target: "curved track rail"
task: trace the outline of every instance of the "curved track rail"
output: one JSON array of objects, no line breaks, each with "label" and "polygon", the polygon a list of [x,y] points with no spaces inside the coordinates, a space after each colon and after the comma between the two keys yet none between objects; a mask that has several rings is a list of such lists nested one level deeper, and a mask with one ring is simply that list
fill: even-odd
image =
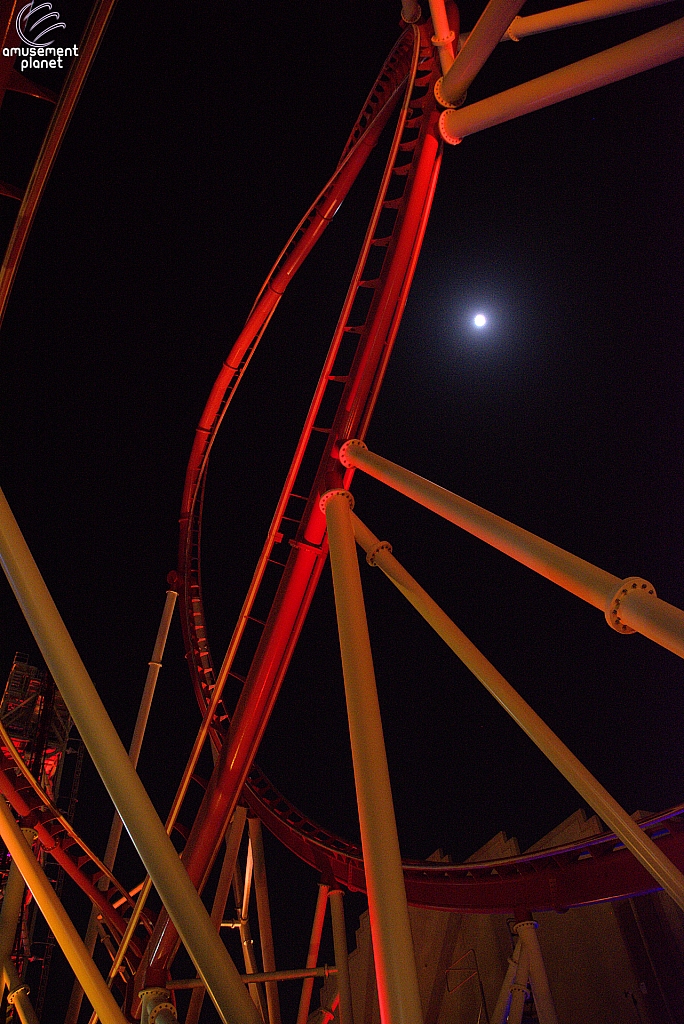
[{"label": "curved track rail", "polygon": [[[350,484],[352,471],[344,472],[336,456],[341,441],[366,434],[409,290],[439,173],[441,146],[436,128],[438,114],[432,87],[440,73],[428,23],[405,31],[388,57],[349,139],[334,174],[289,239],[255,301],[244,328],[223,365],[198,425],[186,476],[181,513],[179,566],[173,582],[179,587],[183,634],[194,689],[220,756],[182,857],[197,888],[204,884],[235,805],[241,797],[273,834],[298,857],[354,891],[366,889],[361,850],[305,817],[270,782],[252,762],[303,625],[327,556],[325,523],[317,502],[322,491]],[[285,289],[337,211],[405,92],[384,178],[357,266],[268,535],[223,664],[216,672],[207,640],[201,583],[200,550],[204,490],[210,453],[226,411]],[[461,865],[404,862],[408,901],[418,906],[465,913],[509,913],[522,906],[536,911],[557,910],[654,891],[654,881],[612,834],[510,859]],[[5,744],[0,751],[0,791],[26,825],[34,826],[40,843],[90,898],[116,942],[122,937],[133,899],[81,841]],[[102,1],[96,7],[86,32],[88,58],[66,84],[21,208],[0,279],[0,321],[34,213],[113,3]],[[128,952],[129,969],[166,971],[179,941],[163,909],[154,928],[145,916]],[[684,804],[641,823],[677,866],[684,869]],[[235,709],[222,696],[229,679],[242,687]],[[3,76],[0,89],[20,86]],[[105,876],[110,884],[105,893],[96,884]],[[458,33],[457,14],[451,7],[452,28]]]},{"label": "curved track rail", "polygon": [[[227,404],[277,300],[269,294],[274,278],[289,260],[293,273],[310,247],[294,237],[260,293],[245,328],[223,368],[200,424],[188,471],[182,512],[179,569],[184,635],[193,684],[203,712],[212,714],[211,733],[222,754],[184,856],[186,863],[203,861],[203,872],[196,871],[198,885],[213,857],[214,827],[223,827],[241,792],[251,811],[295,854],[351,889],[365,889],[361,850],[303,816],[251,763],[290,659],[327,553],[325,530],[318,508],[318,497],[326,488],[349,485],[334,456],[340,440],[367,429],[417,257],[439,167],[439,147],[434,131],[432,88],[424,88],[436,73],[429,29],[422,25],[420,57],[416,83],[423,87],[410,98],[405,128],[414,135],[401,135],[388,170],[389,178],[403,176],[406,186],[397,198],[381,189],[376,212],[402,211],[390,232],[377,232],[379,217],[372,223],[297,451],[225,660],[218,673],[214,670],[206,635],[200,576],[200,538],[203,490],[209,452]],[[538,910],[560,909],[653,891],[655,883],[612,834],[594,840],[498,862],[461,865],[405,862],[404,869],[409,901],[415,905],[462,912],[505,913],[522,906]],[[681,830],[682,807],[642,824],[679,866],[684,865],[684,841]],[[229,678],[241,684],[242,691],[234,714],[218,697]],[[320,435],[318,470],[303,483],[305,456],[310,459],[315,433]],[[333,384],[341,392],[333,415],[323,422],[320,412],[324,396],[329,400]],[[340,350],[351,335],[357,345],[346,367],[340,370]],[[363,287],[373,294],[366,314],[359,317],[359,296]],[[386,253],[376,274],[366,270],[377,247]],[[268,314],[255,321],[255,311],[266,306]],[[384,305],[392,310],[382,318],[377,307]],[[412,154],[403,164],[397,158],[400,152]]]}]

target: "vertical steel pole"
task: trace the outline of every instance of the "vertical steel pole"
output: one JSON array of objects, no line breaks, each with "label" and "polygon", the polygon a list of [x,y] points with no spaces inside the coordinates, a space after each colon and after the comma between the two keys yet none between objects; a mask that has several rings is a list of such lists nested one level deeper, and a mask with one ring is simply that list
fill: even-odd
[{"label": "vertical steel pole", "polygon": [[559,1024],[537,935],[537,922],[531,919],[517,922],[513,929],[520,938],[522,949],[527,952],[529,967],[529,977],[536,1008],[539,1024]]},{"label": "vertical steel pole", "polygon": [[388,768],[351,516],[351,495],[345,491],[328,491],[320,500],[326,516],[355,779],[381,1019],[384,1024],[422,1024],[422,1012]]},{"label": "vertical steel pole", "polygon": [[518,938],[512,955],[508,962],[508,966],[491,1020],[491,1024],[506,1024],[511,992],[511,987],[514,981],[518,965],[518,961],[520,953],[520,939]]},{"label": "vertical steel pole", "polygon": [[[317,966],[329,890],[329,886],[323,883],[319,883],[319,889],[312,927],[310,942],[305,966],[312,969]],[[305,1024],[309,1015],[311,998],[313,991],[314,979],[312,977],[304,979],[297,1017],[296,1024]]]},{"label": "vertical steel pole", "polygon": [[[136,768],[147,724],[159,672],[177,596],[177,592],[170,590],[166,594],[166,599],[151,660],[148,664],[148,671],[129,751],[129,757],[134,768]],[[106,867],[113,870],[123,829],[122,819],[115,811],[103,860]],[[83,991],[76,978],[73,988],[64,1024],[76,1024],[82,1003]],[[84,941],[89,953],[93,953],[97,937],[98,908],[92,907]],[[98,888],[106,892],[110,881],[104,876],[98,883]]]},{"label": "vertical steel pole", "polygon": [[[226,838],[226,850],[212,906],[211,919],[213,926],[219,931],[223,919],[237,860],[247,814],[245,807],[238,805],[235,810]],[[193,991],[184,1024],[198,1024],[205,994],[204,988],[200,987]]]},{"label": "vertical steel pole", "polygon": [[343,900],[343,893],[341,889],[332,889],[329,894],[332,925],[339,1000],[339,1024],[354,1024],[352,996],[348,960],[348,951]]},{"label": "vertical steel pole", "polygon": [[[157,681],[162,664],[162,659],[178,593],[170,589],[167,593],[151,660],[148,664],[148,671],[129,750],[129,756],[132,766],[136,769],[148,721]],[[113,870],[123,827],[123,823],[119,815],[115,813],[103,861],[109,869]],[[104,879],[105,889],[108,883]]]},{"label": "vertical steel pole", "polygon": [[[249,817],[248,822],[249,833],[253,859],[253,875],[259,925],[259,932],[264,972],[274,972],[276,968],[267,880],[261,824],[260,819]],[[270,1024],[281,1024],[278,988],[277,982],[266,982],[266,992]]]},{"label": "vertical steel pole", "polygon": [[0,965],[10,958],[16,937],[16,933],[22,911],[25,886],[23,877],[14,859],[10,866],[0,911]]},{"label": "vertical steel pole", "polygon": [[4,799],[0,797],[0,834],[13,859],[29,887],[49,927],[61,947],[103,1024],[126,1024],[123,1015],[82,941],[21,831]]},{"label": "vertical steel pole", "polygon": [[[246,974],[251,975],[258,973],[258,968],[248,915],[253,869],[252,848],[250,843],[248,847],[244,886],[242,879],[239,861],[236,863],[233,881],[235,899],[239,922],[239,929]],[[260,1014],[262,1021],[267,1024],[268,1010],[263,985],[256,983],[248,983],[248,990],[252,999]]]},{"label": "vertical steel pole", "polygon": [[2,970],[3,982],[8,991],[8,1003],[14,1005],[22,1024],[38,1024],[37,1018],[28,997],[28,988],[21,983],[11,955],[23,906],[25,883],[16,861],[12,860],[10,867],[0,910],[0,966]]},{"label": "vertical steel pole", "polygon": [[258,1014],[222,941],[213,928],[207,912],[129,759],[127,754],[42,578],[4,496],[0,490],[0,561],[43,656],[91,757],[178,932],[225,1024],[260,1024]]},{"label": "vertical steel pole", "polygon": [[526,999],[529,974],[529,951],[521,942],[518,963],[515,976],[515,980],[511,987],[511,999],[508,1017],[508,1024],[521,1024],[524,1005]]},{"label": "vertical steel pole", "polygon": [[584,799],[615,832],[633,854],[684,912],[684,876],[649,836],[636,823],[550,728],[394,557],[389,544],[380,542],[356,516],[352,515],[352,521],[358,543],[367,553],[367,560],[381,569],[497,701]]}]

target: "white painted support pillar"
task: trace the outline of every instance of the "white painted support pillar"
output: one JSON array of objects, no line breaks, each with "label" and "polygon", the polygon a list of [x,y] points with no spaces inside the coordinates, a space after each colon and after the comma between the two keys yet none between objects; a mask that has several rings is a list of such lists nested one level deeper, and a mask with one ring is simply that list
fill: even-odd
[{"label": "white painted support pillar", "polygon": [[339,1000],[339,1024],[354,1024],[352,996],[348,960],[348,951],[342,889],[334,888],[330,892],[329,897],[331,914]]},{"label": "white painted support pillar", "polygon": [[[10,867],[0,910],[0,966],[2,970],[2,983],[7,989],[7,1002],[14,1006],[22,1024],[39,1024],[29,997],[28,987],[21,982],[11,955],[22,911],[25,888],[25,883],[16,861],[12,860]],[[34,835],[33,830],[28,830]]]},{"label": "white painted support pillar", "polygon": [[[152,655],[152,659],[148,664],[148,670],[131,743],[129,749],[129,758],[136,769],[150,711],[159,672],[177,596],[175,591],[169,590],[166,594],[165,603]],[[112,822],[103,861],[108,870],[113,871],[122,833],[123,825],[121,817],[115,812]],[[83,990],[75,980],[64,1024],[77,1024],[82,1002]],[[89,953],[94,952],[97,935],[98,909],[93,905],[91,912],[84,941]],[[97,883],[100,890],[106,892],[109,886],[109,879],[104,875]]]},{"label": "white painted support pillar", "polygon": [[446,106],[459,106],[463,101],[467,89],[497,45],[522,6],[525,0],[489,0],[477,23],[468,36],[461,50],[442,79],[436,85],[435,94],[439,102]]},{"label": "white painted support pillar", "polygon": [[[340,460],[344,466],[358,468],[475,536],[602,611],[611,627],[622,633],[637,631],[684,658],[684,611],[657,598],[652,585],[635,577],[623,580],[420,476],[369,451],[363,442],[351,439],[341,447]],[[684,17],[682,23],[682,42],[684,48]]]},{"label": "white painted support pillar", "polygon": [[[319,888],[306,963],[306,967],[313,969],[317,967],[329,889],[328,885],[324,883],[319,883]],[[303,982],[296,1024],[306,1024],[309,1014],[314,981],[313,977],[306,977]]]},{"label": "white painted support pillar", "polygon": [[684,911],[684,876],[655,843],[636,823],[549,727],[394,557],[388,542],[381,542],[353,513],[351,517],[358,544],[367,552],[367,560],[373,565],[378,565],[388,577],[491,694],[592,808],[610,827],[652,876]]},{"label": "white painted support pillar", "polygon": [[[237,805],[226,836],[226,848],[217,886],[212,905],[211,920],[215,928],[219,931],[225,913],[225,909],[234,873],[247,815],[245,806]],[[193,991],[184,1024],[198,1024],[205,994],[203,987]]]},{"label": "white painted support pillar", "polygon": [[446,75],[454,61],[454,48],[455,34],[449,24],[444,0],[429,0],[429,4],[434,33],[432,40],[433,44],[438,48],[440,63],[443,75]]},{"label": "white painted support pillar", "polygon": [[320,500],[326,517],[350,734],[380,1011],[382,1024],[422,1024],[422,1014],[407,902],[376,686],[351,515],[351,495],[345,491],[328,491]]},{"label": "white painted support pillar", "polygon": [[0,798],[0,835],[35,899],[45,919],[103,1024],[126,1024],[124,1017],[55,892],[15,820],[4,798]]},{"label": "white painted support pillar", "polygon": [[491,1024],[506,1024],[510,1004],[511,988],[515,978],[520,954],[520,939],[518,938],[512,955],[508,962],[507,970],[500,991],[495,1008],[491,1017]]},{"label": "white painted support pillar", "polygon": [[672,0],[580,0],[580,2],[526,16],[517,16],[510,25],[503,38],[517,42],[529,36],[589,22],[667,3]]},{"label": "white painted support pillar", "polygon": [[[439,127],[441,136],[448,144],[458,144],[466,136],[642,72],[684,56],[684,17],[666,25],[594,55],[502,92],[455,110],[444,110],[440,116]],[[452,67],[452,72],[458,62],[458,58]]]},{"label": "white painted support pillar", "polygon": [[522,949],[527,954],[529,965],[529,978],[535,1003],[539,1024],[559,1024],[537,935],[537,922],[530,919],[516,923],[514,930],[520,938]]},{"label": "white painted support pillar", "polygon": [[90,755],[185,946],[206,986],[224,1024],[260,1024],[260,1018],[221,939],[214,929],[208,914],[128,757],[127,753],[83,664],[35,563],[4,496],[0,490],[0,561],[53,678]]},{"label": "white painted support pillar", "polygon": [[526,948],[521,944],[515,978],[511,988],[510,1007],[506,1024],[521,1024],[524,1005],[526,999],[529,974],[529,954]]},{"label": "white painted support pillar", "polygon": [[[275,957],[267,879],[261,823],[260,819],[249,817],[248,826],[253,859],[253,875],[259,927],[259,933],[264,973],[271,973],[276,971]],[[266,993],[268,1009],[269,1024],[281,1024],[281,1019],[278,988],[277,982],[267,982]]]}]

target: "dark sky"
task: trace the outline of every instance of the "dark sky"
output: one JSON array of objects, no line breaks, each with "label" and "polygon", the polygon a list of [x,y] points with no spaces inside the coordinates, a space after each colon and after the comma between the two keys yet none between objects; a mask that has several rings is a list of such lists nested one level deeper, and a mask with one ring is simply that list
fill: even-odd
[{"label": "dark sky", "polygon": [[[120,0],[62,148],[19,273],[0,341],[0,482],[99,690],[128,743],[175,553],[180,497],[193,431],[212,383],[280,247],[332,171],[374,78],[398,33],[399,0],[181,5],[156,10]],[[682,77],[680,61],[487,131],[448,149],[414,286],[368,439],[371,448],[620,576],[643,575],[674,605],[684,603],[680,547],[684,519],[680,459],[682,428]],[[663,809],[682,800],[684,701],[680,660],[640,636],[619,637],[595,610],[359,474],[353,488],[361,516],[627,809]],[[363,565],[364,582],[402,847],[408,857],[423,857],[439,847],[461,860],[502,828],[527,847],[582,804],[577,796],[380,576]],[[240,390],[213,453],[207,492],[203,571],[212,650],[220,661],[262,542],[347,285],[382,169],[384,150],[373,158],[321,243],[286,295]],[[357,830],[330,581],[326,573],[259,755],[260,765],[301,809],[351,839]],[[681,2],[500,47],[469,92],[473,101],[682,16]],[[142,775],[164,817],[199,722],[175,622],[141,765]],[[315,892],[314,877],[268,843],[277,917],[276,952],[286,967],[301,965]],[[9,95],[0,114],[0,177],[23,185],[46,113],[35,100]],[[83,782],[76,825],[101,853],[111,815],[91,768]],[[8,671],[15,650],[36,650],[4,582],[0,672]],[[74,42],[86,9],[75,0],[59,5]],[[133,885],[141,871],[125,853],[120,873]],[[473,1],[462,9],[462,27],[470,29],[481,9]],[[15,205],[0,197],[3,231],[10,225]],[[478,309],[491,318],[482,334],[470,325]]]}]

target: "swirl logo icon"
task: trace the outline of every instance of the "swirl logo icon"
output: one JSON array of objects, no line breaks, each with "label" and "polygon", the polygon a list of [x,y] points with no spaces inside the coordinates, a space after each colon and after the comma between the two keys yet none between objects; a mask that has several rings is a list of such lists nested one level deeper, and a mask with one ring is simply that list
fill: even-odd
[{"label": "swirl logo icon", "polygon": [[53,10],[51,2],[36,3],[32,0],[19,11],[15,20],[16,31],[21,41],[29,47],[45,47],[54,45],[54,38],[47,39],[57,29],[66,28],[66,24],[60,20],[60,13]]}]

